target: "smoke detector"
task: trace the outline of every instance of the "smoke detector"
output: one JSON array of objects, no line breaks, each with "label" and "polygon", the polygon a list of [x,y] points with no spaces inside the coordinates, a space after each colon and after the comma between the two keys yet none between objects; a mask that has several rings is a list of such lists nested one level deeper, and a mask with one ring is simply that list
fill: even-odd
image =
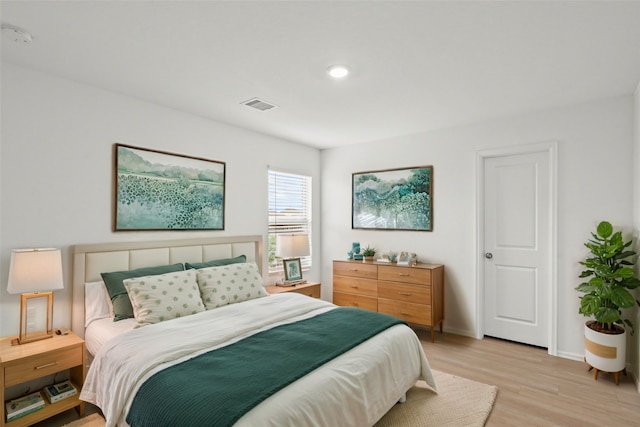
[{"label": "smoke detector", "polygon": [[14,42],[27,44],[32,42],[32,37],[30,33],[24,29],[7,24],[2,24],[1,26],[2,36]]},{"label": "smoke detector", "polygon": [[242,104],[255,109],[262,111],[267,111],[277,107],[276,105],[265,101],[258,98],[255,98],[242,102]]}]

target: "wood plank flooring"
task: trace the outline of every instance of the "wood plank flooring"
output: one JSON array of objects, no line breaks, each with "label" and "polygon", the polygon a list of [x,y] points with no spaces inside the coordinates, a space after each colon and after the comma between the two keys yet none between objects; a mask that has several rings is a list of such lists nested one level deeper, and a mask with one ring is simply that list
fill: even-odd
[{"label": "wood plank flooring", "polygon": [[436,332],[436,343],[431,343],[428,330],[416,329],[430,364],[433,369],[489,384],[496,385],[499,389],[496,403],[486,425],[488,427],[517,426],[599,426],[640,426],[640,397],[630,376],[620,375],[620,385],[616,386],[612,375],[601,374],[596,382],[584,363],[547,355],[548,350],[491,338],[481,340],[457,335]]}]

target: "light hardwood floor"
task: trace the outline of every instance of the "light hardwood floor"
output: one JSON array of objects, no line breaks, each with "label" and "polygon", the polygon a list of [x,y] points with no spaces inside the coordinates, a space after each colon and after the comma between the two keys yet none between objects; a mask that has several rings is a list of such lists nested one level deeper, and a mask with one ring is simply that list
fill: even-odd
[{"label": "light hardwood floor", "polygon": [[491,338],[481,340],[457,335],[436,333],[435,344],[430,341],[429,331],[416,329],[432,369],[497,386],[499,390],[497,400],[486,425],[488,427],[517,426],[630,426],[640,426],[640,397],[630,376],[620,375],[620,385],[616,386],[612,375],[601,374],[596,382],[584,363],[551,356],[543,349]]}]

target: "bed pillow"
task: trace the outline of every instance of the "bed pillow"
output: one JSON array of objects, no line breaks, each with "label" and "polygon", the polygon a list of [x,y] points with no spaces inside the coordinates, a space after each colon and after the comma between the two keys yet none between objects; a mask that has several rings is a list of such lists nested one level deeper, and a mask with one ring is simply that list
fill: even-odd
[{"label": "bed pillow", "polygon": [[255,263],[237,263],[224,266],[212,267],[197,270],[197,281],[204,304],[207,310],[225,305],[244,301],[256,298],[269,296],[264,287],[263,281],[257,266]]},{"label": "bed pillow", "polygon": [[185,269],[200,269],[210,267],[221,266],[238,263],[246,263],[246,255],[241,255],[233,258],[228,258],[215,260],[199,263],[185,263]]},{"label": "bed pillow", "polygon": [[99,281],[97,282],[85,283],[85,328],[92,322],[104,318],[108,318],[113,316],[113,311],[110,298],[103,281]]},{"label": "bed pillow", "polygon": [[123,282],[126,279],[153,275],[157,275],[184,270],[183,264],[179,263],[177,264],[141,268],[133,270],[103,273],[101,274],[112,302],[114,314],[114,321],[117,321],[134,317],[133,309]]},{"label": "bed pillow", "polygon": [[166,274],[127,279],[123,280],[132,304],[135,318],[139,325],[151,324],[173,319],[197,313],[205,310],[196,280],[196,270],[186,270]]}]

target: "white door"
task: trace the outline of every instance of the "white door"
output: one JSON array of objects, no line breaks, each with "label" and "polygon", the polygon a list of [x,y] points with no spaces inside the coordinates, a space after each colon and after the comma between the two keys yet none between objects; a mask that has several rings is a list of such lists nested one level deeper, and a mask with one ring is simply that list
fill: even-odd
[{"label": "white door", "polygon": [[549,347],[548,320],[549,315],[548,298],[551,287],[549,257],[551,248],[550,235],[550,201],[549,152],[530,153],[484,158],[484,297],[484,334],[491,336],[543,347]]}]

